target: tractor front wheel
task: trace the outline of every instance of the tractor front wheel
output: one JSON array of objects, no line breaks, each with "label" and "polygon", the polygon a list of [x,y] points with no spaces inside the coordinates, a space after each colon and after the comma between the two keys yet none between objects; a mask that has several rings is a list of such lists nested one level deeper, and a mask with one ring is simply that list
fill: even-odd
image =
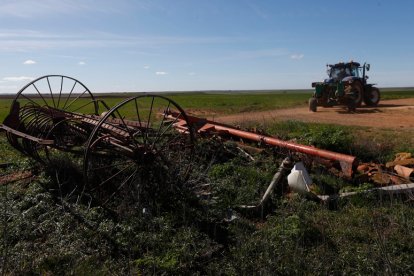
[{"label": "tractor front wheel", "polygon": [[375,87],[371,87],[371,88],[364,96],[364,101],[367,106],[377,106],[380,100],[380,93],[379,89]]},{"label": "tractor front wheel", "polygon": [[316,112],[317,110],[317,99],[313,97],[309,99],[309,110],[313,112]]}]

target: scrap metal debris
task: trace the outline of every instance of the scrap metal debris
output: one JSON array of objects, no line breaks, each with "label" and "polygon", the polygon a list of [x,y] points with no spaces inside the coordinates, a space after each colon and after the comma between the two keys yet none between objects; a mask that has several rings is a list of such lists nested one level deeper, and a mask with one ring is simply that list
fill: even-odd
[{"label": "scrap metal debris", "polygon": [[33,176],[31,171],[23,171],[21,172],[17,172],[8,174],[1,176],[0,177],[0,185],[3,185],[18,181],[30,178]]}]

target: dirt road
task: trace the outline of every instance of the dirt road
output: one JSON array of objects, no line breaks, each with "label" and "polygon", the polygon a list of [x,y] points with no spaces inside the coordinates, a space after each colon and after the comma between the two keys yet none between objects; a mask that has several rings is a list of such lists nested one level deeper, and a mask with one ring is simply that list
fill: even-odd
[{"label": "dirt road", "polygon": [[310,122],[329,123],[345,125],[366,126],[378,128],[409,129],[414,129],[414,98],[404,99],[381,101],[377,107],[369,107],[363,106],[354,113],[348,113],[345,107],[337,107],[327,108],[319,107],[316,113],[310,112],[307,107],[302,107],[287,109],[281,109],[270,111],[253,112],[209,118],[219,122],[232,124],[252,121],[265,122],[271,120],[294,120]]}]

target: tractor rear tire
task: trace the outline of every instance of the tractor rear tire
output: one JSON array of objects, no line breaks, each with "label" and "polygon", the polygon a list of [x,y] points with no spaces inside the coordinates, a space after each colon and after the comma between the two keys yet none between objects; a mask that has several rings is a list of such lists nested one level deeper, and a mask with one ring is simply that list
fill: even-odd
[{"label": "tractor rear tire", "polygon": [[317,99],[312,97],[311,99],[310,97],[308,104],[309,102],[309,110],[313,112],[316,112],[317,110]]},{"label": "tractor rear tire", "polygon": [[372,87],[364,96],[364,101],[367,106],[377,106],[380,100],[380,92],[378,88],[374,87]]},{"label": "tractor rear tire", "polygon": [[351,86],[351,91],[353,92],[354,96],[353,96],[355,104],[355,107],[360,107],[362,103],[363,97],[363,88],[362,84],[358,81],[354,81]]}]

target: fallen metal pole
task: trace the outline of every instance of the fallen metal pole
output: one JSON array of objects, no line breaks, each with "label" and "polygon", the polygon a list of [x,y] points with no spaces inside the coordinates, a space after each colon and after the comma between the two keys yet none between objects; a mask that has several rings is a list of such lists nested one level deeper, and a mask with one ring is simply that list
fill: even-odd
[{"label": "fallen metal pole", "polygon": [[280,166],[274,176],[271,182],[261,200],[259,204],[259,206],[263,206],[267,201],[272,193],[275,187],[286,173],[289,168],[290,170],[292,166],[292,162],[289,157],[286,157],[282,162]]},{"label": "fallen metal pole", "polygon": [[[345,176],[351,178],[358,164],[358,159],[354,156],[344,154],[321,149],[292,142],[281,140],[274,137],[266,136],[259,134],[241,130],[230,126],[205,119],[187,115],[187,120],[195,127],[197,132],[201,134],[205,133],[226,134],[252,141],[259,142],[264,144],[287,149],[296,152],[318,157],[322,159],[339,162],[341,169]],[[175,119],[179,117],[179,119],[175,125],[177,129],[179,129],[185,132],[187,127],[179,114],[166,111],[166,114]]]}]

